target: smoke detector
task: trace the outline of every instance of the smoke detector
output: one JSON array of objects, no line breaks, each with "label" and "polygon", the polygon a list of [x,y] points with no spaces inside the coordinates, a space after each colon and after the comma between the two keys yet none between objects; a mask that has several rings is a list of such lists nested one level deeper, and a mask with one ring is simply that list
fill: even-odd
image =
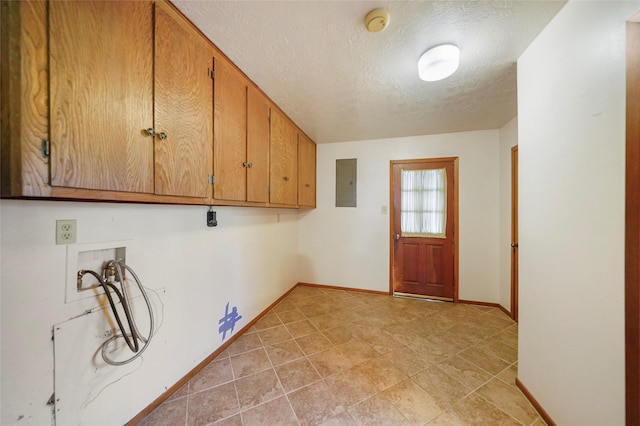
[{"label": "smoke detector", "polygon": [[379,32],[385,29],[388,25],[390,18],[389,12],[385,9],[375,9],[368,13],[365,19],[365,26],[368,31],[373,32]]}]

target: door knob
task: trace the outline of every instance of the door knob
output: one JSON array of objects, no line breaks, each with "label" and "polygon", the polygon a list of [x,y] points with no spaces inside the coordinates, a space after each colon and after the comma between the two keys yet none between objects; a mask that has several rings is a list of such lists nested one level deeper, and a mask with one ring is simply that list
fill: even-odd
[{"label": "door knob", "polygon": [[400,239],[400,234],[395,234],[395,239],[398,240]]}]

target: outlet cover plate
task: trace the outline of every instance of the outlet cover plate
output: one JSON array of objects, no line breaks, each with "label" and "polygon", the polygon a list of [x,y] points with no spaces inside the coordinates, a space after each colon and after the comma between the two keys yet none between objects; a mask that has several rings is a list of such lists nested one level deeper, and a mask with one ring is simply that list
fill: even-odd
[{"label": "outlet cover plate", "polygon": [[71,244],[76,243],[76,239],[77,225],[76,220],[56,220],[56,245],[65,244]]}]

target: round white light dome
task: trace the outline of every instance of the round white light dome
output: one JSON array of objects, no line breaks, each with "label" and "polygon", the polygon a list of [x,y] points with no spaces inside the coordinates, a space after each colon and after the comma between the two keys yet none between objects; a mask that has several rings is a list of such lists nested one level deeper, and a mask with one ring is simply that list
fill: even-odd
[{"label": "round white light dome", "polygon": [[437,81],[448,77],[456,71],[459,65],[460,49],[456,46],[452,44],[444,44],[432,48],[426,51],[420,58],[418,62],[418,67],[419,77],[425,81]]}]

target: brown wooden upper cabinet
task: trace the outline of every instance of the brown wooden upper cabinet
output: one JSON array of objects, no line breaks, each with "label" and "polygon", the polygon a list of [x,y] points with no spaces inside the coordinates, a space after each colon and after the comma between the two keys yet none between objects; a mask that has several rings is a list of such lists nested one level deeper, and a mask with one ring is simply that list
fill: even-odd
[{"label": "brown wooden upper cabinet", "polygon": [[298,133],[296,127],[281,113],[274,107],[271,111],[271,133],[270,156],[270,203],[274,204],[292,206],[297,205],[298,187]]},{"label": "brown wooden upper cabinet", "polygon": [[185,20],[163,2],[157,2],[155,6],[155,89],[154,93],[155,131],[155,193],[165,195],[206,198],[211,194],[209,179],[212,170],[213,128],[213,82],[211,73],[214,53],[213,46]]},{"label": "brown wooden upper cabinet", "polygon": [[214,200],[262,203],[268,202],[269,150],[269,106],[267,98],[250,83],[248,79],[229,62],[223,58],[216,58],[215,62],[214,125],[215,132],[214,153]]},{"label": "brown wooden upper cabinet", "polygon": [[145,134],[144,129],[154,127],[153,110],[153,7],[151,2],[114,2],[54,1],[49,3],[50,120],[51,186],[104,190],[154,193],[153,161],[153,139]]},{"label": "brown wooden upper cabinet", "polygon": [[212,159],[212,81],[210,73],[213,57],[213,47],[181,17],[163,2],[55,1],[49,4],[50,79],[51,95],[50,127],[51,137],[51,186],[204,198],[209,196],[209,177]]},{"label": "brown wooden upper cabinet", "polygon": [[46,198],[182,204],[293,207],[311,207],[315,205],[315,145],[233,64],[168,1],[12,1],[0,0],[0,54],[1,92],[0,195],[4,198]]},{"label": "brown wooden upper cabinet", "polygon": [[307,137],[303,133],[299,133],[298,138],[298,170],[298,204],[302,207],[309,207],[314,208],[316,205],[316,145]]}]

